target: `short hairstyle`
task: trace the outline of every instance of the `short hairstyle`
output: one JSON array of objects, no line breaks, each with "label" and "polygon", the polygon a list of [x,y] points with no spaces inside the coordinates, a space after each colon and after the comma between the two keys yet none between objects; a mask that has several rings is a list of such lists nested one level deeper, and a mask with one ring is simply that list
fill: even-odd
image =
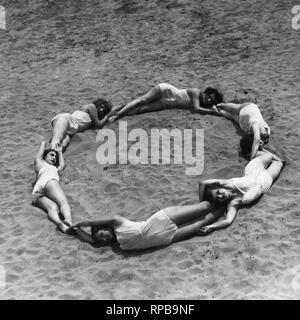
[{"label": "short hairstyle", "polygon": [[[112,104],[110,102],[103,98],[98,98],[92,102],[95,106],[97,110],[99,120],[103,119],[105,115],[107,115],[112,109]],[[100,111],[101,106],[104,106],[104,111]]]},{"label": "short hairstyle", "polygon": [[103,230],[108,230],[112,232],[114,238],[115,236],[114,231],[112,227],[108,225],[102,225],[100,226],[91,226],[91,233],[92,239],[96,242],[98,242],[96,237],[95,236],[98,231],[102,229]]},{"label": "short hairstyle", "polygon": [[53,149],[46,149],[45,151],[44,149],[43,158],[44,159],[45,159],[48,153],[52,151],[55,152],[56,156],[56,161],[54,165],[57,167],[59,166],[59,155],[57,151]]},{"label": "short hairstyle", "polygon": [[210,96],[214,95],[215,98],[212,100],[214,100],[214,104],[217,104],[223,102],[224,96],[223,98],[223,94],[220,91],[216,89],[211,87],[207,87],[204,91],[205,94]]},{"label": "short hairstyle", "polygon": [[205,200],[211,202],[215,202],[214,198],[213,200],[212,191],[213,191],[219,188],[221,188],[221,184],[219,182],[216,182],[206,185],[203,196],[203,200]]}]

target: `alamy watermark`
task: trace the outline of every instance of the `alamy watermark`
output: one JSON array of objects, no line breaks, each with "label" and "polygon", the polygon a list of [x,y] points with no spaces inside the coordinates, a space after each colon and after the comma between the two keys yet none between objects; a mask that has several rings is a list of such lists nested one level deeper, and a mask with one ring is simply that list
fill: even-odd
[{"label": "alamy watermark", "polygon": [[4,290],[6,287],[6,272],[5,268],[1,265],[0,266],[0,290]]},{"label": "alamy watermark", "polygon": [[293,7],[291,11],[293,16],[292,21],[292,28],[295,30],[299,30],[300,28],[300,5],[297,5],[293,6]]},{"label": "alamy watermark", "polygon": [[5,9],[1,4],[0,6],[0,29],[6,29],[6,13]]},{"label": "alamy watermark", "polygon": [[[150,136],[146,130],[139,128],[132,129],[128,132],[127,121],[119,121],[119,132],[117,137],[115,131],[106,128],[98,131],[96,141],[103,143],[98,147],[96,154],[96,159],[100,165],[111,164],[153,164],[159,164],[166,165],[172,163],[172,157],[174,164],[184,164],[189,166],[185,168],[185,174],[193,176],[202,174],[204,169],[204,129],[185,129],[181,130],[176,128],[169,131],[167,128],[159,129],[154,128],[150,130]],[[171,155],[171,144],[173,147],[173,158]]]}]

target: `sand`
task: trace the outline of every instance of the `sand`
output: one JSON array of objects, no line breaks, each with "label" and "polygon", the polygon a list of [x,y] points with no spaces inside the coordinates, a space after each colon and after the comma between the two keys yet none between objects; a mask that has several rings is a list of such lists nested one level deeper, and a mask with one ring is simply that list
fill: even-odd
[{"label": "sand", "polygon": [[[180,1],[90,1],[68,1],[16,0],[0,2],[7,10],[6,30],[0,30],[0,129],[1,136],[0,175],[1,214],[0,219],[0,264],[6,269],[6,289],[0,289],[0,299],[276,299],[300,299],[300,220],[299,203],[300,177],[299,162],[300,146],[299,121],[300,31],[291,28],[293,0],[200,1],[192,0]],[[31,185],[34,180],[33,159],[42,138],[49,139],[51,132],[50,119],[58,113],[71,111],[101,95],[108,98],[116,105],[127,102],[160,82],[168,82],[182,88],[215,85],[222,89],[227,100],[252,101],[258,104],[272,131],[269,147],[287,160],[287,166],[271,189],[255,206],[240,210],[234,225],[204,237],[198,237],[160,249],[126,253],[109,247],[96,248],[59,232],[40,209],[31,206]],[[186,111],[172,110],[126,118],[129,129],[142,128],[149,133],[151,128],[205,129],[205,171],[199,176],[184,175],[185,165],[119,165],[101,166],[96,162],[97,131],[89,130],[74,137],[65,154],[67,167],[62,176],[62,186],[71,204],[74,222],[118,214],[134,219],[144,219],[159,208],[186,202],[197,203],[197,183],[205,178],[226,178],[241,176],[247,161],[239,155],[240,132],[226,119],[192,114]],[[118,122],[106,127],[118,131]]]}]

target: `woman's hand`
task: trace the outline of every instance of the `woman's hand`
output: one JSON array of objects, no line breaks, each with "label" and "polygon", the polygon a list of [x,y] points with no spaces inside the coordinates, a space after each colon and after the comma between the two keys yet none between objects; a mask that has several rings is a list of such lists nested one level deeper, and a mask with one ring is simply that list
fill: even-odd
[{"label": "woman's hand", "polygon": [[77,230],[81,228],[78,227],[76,226],[72,226],[68,228],[67,227],[66,233],[70,235],[72,235],[77,234]]},{"label": "woman's hand", "polygon": [[206,235],[212,232],[213,230],[214,229],[210,226],[205,226],[201,228],[198,230],[198,233],[201,235]]}]

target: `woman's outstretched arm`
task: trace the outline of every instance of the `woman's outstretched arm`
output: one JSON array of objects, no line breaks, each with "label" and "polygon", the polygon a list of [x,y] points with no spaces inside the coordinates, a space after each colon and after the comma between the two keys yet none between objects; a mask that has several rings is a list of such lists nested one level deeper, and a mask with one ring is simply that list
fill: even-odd
[{"label": "woman's outstretched arm", "polygon": [[225,186],[227,184],[228,180],[224,179],[207,179],[209,180],[205,180],[199,183],[199,190],[198,188],[199,194],[199,200],[201,201],[205,200],[204,197],[204,192],[206,187],[211,184],[216,183],[220,184],[220,186]]},{"label": "woman's outstretched arm", "polygon": [[91,235],[85,231],[79,228],[76,228],[72,227],[67,230],[72,231],[77,235],[80,236],[81,239],[91,244],[96,244],[96,243],[93,239]]},{"label": "woman's outstretched arm", "polygon": [[84,221],[74,225],[74,227],[81,227],[98,226],[106,225],[113,226],[117,226],[121,224],[121,223],[126,219],[120,216],[116,216],[112,218],[103,218],[99,220],[93,221]]},{"label": "woman's outstretched arm", "polygon": [[65,169],[65,164],[63,155],[62,150],[62,146],[59,146],[58,151],[58,156],[59,166],[57,168],[58,171],[61,171]]},{"label": "woman's outstretched arm", "polygon": [[39,150],[36,155],[35,158],[34,164],[36,172],[37,171],[38,171],[41,166],[43,161],[44,161],[43,156],[45,149],[46,142],[45,141],[41,141],[41,144]]},{"label": "woman's outstretched arm", "polygon": [[237,214],[238,209],[241,203],[241,199],[237,199],[239,200],[234,200],[230,202],[227,208],[227,212],[224,219],[218,221],[212,224],[204,226],[202,229],[203,233],[209,233],[214,230],[223,228],[227,227],[232,224]]},{"label": "woman's outstretched arm", "polygon": [[201,230],[202,227],[217,220],[222,214],[224,212],[224,208],[219,208],[210,213],[207,214],[203,220],[195,222],[189,225],[182,227],[179,228],[172,242],[176,242],[185,240],[194,236],[201,235],[203,235],[203,232]]}]

